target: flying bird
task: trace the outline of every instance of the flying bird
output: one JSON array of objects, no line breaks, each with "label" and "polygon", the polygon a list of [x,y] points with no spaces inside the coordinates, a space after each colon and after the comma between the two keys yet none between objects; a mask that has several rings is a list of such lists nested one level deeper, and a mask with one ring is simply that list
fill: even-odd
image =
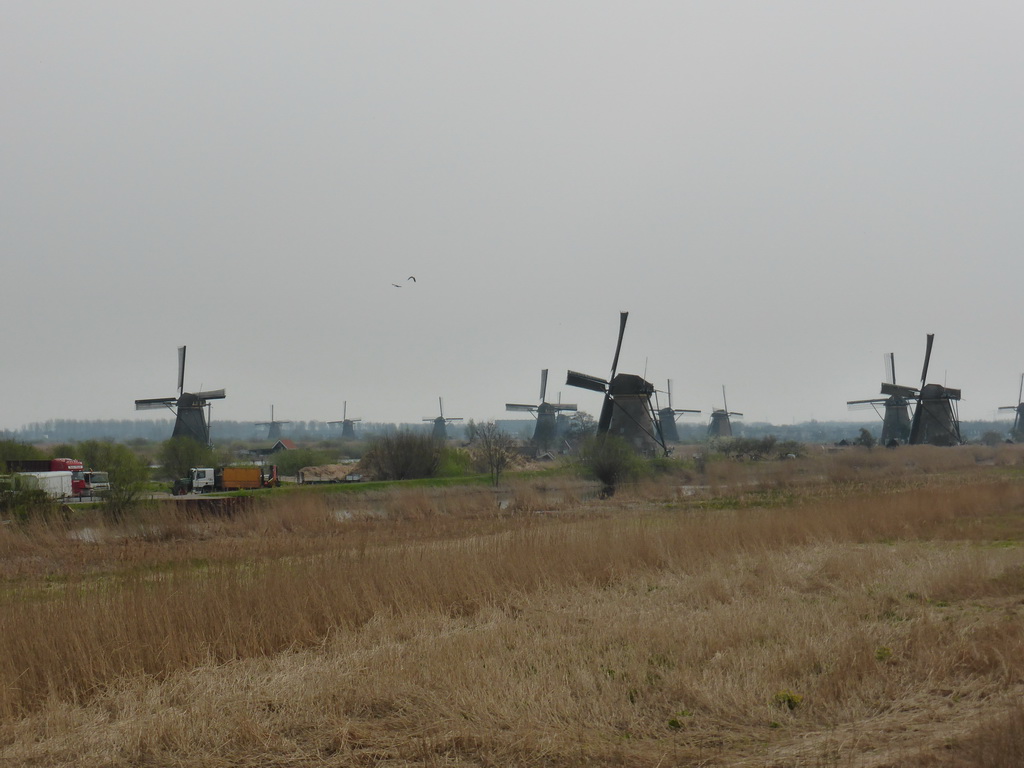
[{"label": "flying bird", "polygon": [[[412,280],[410,281],[417,282],[417,281],[415,276],[408,276],[407,281]],[[390,284],[394,287],[399,288],[404,287],[400,284],[394,283]]]}]

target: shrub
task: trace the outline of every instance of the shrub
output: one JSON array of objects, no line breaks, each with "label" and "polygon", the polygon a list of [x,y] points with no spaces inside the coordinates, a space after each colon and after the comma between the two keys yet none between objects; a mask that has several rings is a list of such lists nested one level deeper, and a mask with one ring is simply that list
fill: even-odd
[{"label": "shrub", "polygon": [[82,454],[90,459],[90,464],[104,468],[108,473],[111,488],[104,495],[106,513],[115,519],[120,519],[125,514],[138,506],[150,478],[147,462],[137,456],[131,449],[124,445],[111,443],[90,441],[82,444]]},{"label": "shrub", "polygon": [[158,454],[159,461],[162,466],[162,476],[172,480],[188,476],[189,468],[196,467],[211,467],[217,464],[215,453],[212,449],[189,437],[180,436],[172,438],[161,445]]},{"label": "shrub", "polygon": [[0,472],[6,472],[6,462],[10,460],[26,460],[43,459],[47,457],[43,452],[33,446],[12,440],[2,440],[0,443]]},{"label": "shrub", "polygon": [[471,474],[473,469],[473,459],[469,452],[463,449],[447,447],[442,445],[440,451],[440,455],[435,475],[441,477],[458,477]]},{"label": "shrub", "polygon": [[601,496],[606,497],[613,495],[618,485],[623,482],[636,481],[646,468],[644,462],[626,441],[614,435],[606,434],[589,438],[582,445],[581,456],[588,473],[603,484]]},{"label": "shrub", "polygon": [[516,442],[509,434],[503,431],[492,421],[474,426],[471,453],[478,470],[490,472],[494,485],[498,484],[501,474],[514,460],[516,456]]},{"label": "shrub", "polygon": [[338,453],[335,451],[306,448],[294,449],[296,450],[281,451],[274,454],[268,459],[269,463],[276,464],[280,475],[293,476],[297,474],[299,470],[305,467],[316,466],[337,463]]},{"label": "shrub", "polygon": [[796,709],[803,703],[803,696],[788,689],[777,691],[774,697],[774,702],[778,705],[786,708],[791,711]]},{"label": "shrub", "polygon": [[416,433],[408,431],[400,431],[378,437],[372,441],[364,454],[361,465],[366,472],[377,479],[386,480],[397,480],[432,477],[436,476],[442,464],[443,445],[428,434]]}]

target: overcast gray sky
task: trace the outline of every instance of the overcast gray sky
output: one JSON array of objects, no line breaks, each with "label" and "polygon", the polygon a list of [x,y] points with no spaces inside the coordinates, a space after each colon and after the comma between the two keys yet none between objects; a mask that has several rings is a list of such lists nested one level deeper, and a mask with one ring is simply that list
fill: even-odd
[{"label": "overcast gray sky", "polygon": [[1024,203],[1024,5],[1019,2],[427,2],[5,2],[0,27],[0,251],[2,255],[0,429],[48,418],[152,418],[160,412],[134,412],[133,399],[175,394],[177,345],[188,345],[186,389],[228,389],[212,418],[261,421],[274,402],[278,419],[337,420],[347,399],[351,418],[407,422],[435,414],[438,395],[452,417],[504,418],[504,402],[536,400],[541,368],[552,369],[549,395],[598,412],[601,395],[564,386],[566,369],[608,375],[620,310],[630,311],[619,370],[673,383],[675,406],[711,410],[728,386],[729,405],[753,421],[864,419],[844,402],[877,394],[886,352],[895,352],[899,383],[918,383],[927,333],[936,333],[930,380],[962,388],[961,419],[987,419],[1015,400],[1024,361],[1020,316]]}]

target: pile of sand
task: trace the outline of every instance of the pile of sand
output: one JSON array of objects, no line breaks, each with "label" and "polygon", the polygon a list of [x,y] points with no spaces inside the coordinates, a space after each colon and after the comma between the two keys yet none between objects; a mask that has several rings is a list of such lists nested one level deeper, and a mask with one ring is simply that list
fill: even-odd
[{"label": "pile of sand", "polygon": [[359,475],[361,472],[358,464],[348,463],[344,464],[334,464],[305,467],[299,470],[297,477],[298,483],[309,482],[344,482],[347,475]]}]

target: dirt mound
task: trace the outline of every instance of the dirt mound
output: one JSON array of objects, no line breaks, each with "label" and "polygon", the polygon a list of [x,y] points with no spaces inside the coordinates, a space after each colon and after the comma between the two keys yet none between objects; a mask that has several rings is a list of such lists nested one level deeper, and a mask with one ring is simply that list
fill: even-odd
[{"label": "dirt mound", "polygon": [[297,478],[298,483],[316,483],[345,482],[347,477],[361,475],[359,464],[345,463],[347,464],[334,464],[305,467],[298,471]]}]

